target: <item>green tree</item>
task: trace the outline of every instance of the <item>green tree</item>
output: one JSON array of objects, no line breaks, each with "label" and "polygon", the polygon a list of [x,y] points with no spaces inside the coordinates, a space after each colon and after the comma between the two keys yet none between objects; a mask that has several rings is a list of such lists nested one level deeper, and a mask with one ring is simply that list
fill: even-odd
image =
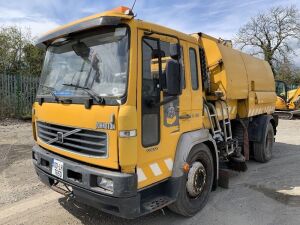
[{"label": "green tree", "polygon": [[44,51],[34,46],[33,44],[29,43],[25,45],[23,50],[24,54],[24,61],[25,73],[30,75],[39,76],[41,72],[42,68],[44,53]]},{"label": "green tree", "polygon": [[279,80],[285,81],[288,85],[300,85],[300,69],[295,67],[286,57],[278,66],[277,74],[276,78]]},{"label": "green tree", "polygon": [[22,29],[16,26],[9,26],[0,28],[0,74],[14,74],[40,76],[43,57],[43,51],[37,48],[33,44],[33,39],[29,29]]},{"label": "green tree", "polygon": [[260,13],[239,29],[238,33],[235,39],[235,44],[242,50],[244,50],[253,55],[260,55],[267,61],[268,61],[275,75],[279,64],[282,64],[285,59],[290,57],[291,53],[295,53],[291,45],[291,41],[296,40],[300,40],[300,17],[299,10],[294,6],[289,7],[276,7],[271,9],[264,13]]}]

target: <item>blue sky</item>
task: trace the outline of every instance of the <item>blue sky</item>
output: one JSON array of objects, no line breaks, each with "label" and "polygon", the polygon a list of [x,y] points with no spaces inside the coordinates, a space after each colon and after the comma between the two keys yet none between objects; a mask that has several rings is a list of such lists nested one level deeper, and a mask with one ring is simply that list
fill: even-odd
[{"label": "blue sky", "polygon": [[[294,5],[300,9],[300,0],[204,0],[145,0],[137,0],[135,8],[135,12],[138,18],[170,27],[188,33],[198,32],[200,31],[217,37],[221,37],[225,39],[232,39],[237,32],[240,26],[246,23],[252,16],[271,7],[281,5]],[[0,0],[0,26],[15,24],[25,27],[30,27],[34,36],[37,36],[55,27],[85,16],[113,8],[121,5],[132,6],[133,0],[73,0]],[[300,56],[300,49],[297,51]]]}]

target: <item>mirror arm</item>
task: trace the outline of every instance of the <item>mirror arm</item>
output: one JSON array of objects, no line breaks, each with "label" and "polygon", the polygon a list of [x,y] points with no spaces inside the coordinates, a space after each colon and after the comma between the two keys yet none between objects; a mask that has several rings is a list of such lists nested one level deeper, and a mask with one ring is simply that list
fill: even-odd
[{"label": "mirror arm", "polygon": [[172,101],[177,99],[178,96],[169,96],[171,97],[167,97],[161,102],[154,104],[154,106],[162,106]]}]

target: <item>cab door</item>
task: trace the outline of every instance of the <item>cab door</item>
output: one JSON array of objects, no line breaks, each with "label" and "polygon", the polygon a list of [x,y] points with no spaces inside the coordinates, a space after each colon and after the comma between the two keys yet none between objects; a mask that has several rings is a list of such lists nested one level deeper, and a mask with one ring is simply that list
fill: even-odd
[{"label": "cab door", "polygon": [[[138,69],[137,90],[138,132],[138,161],[137,165],[138,187],[141,188],[165,179],[171,175],[177,143],[181,133],[185,130],[189,129],[189,119],[180,119],[180,115],[187,115],[191,114],[191,94],[183,88],[182,94],[172,101],[163,105],[158,104],[163,101],[167,96],[161,89],[162,84],[160,80],[161,76],[166,76],[165,71],[168,60],[171,60],[170,53],[170,43],[177,43],[176,39],[157,34],[145,35],[143,30],[139,30],[138,35]],[[184,66],[181,67],[182,77],[182,86],[185,87],[184,81],[186,80]],[[184,60],[183,54],[180,60]]]}]

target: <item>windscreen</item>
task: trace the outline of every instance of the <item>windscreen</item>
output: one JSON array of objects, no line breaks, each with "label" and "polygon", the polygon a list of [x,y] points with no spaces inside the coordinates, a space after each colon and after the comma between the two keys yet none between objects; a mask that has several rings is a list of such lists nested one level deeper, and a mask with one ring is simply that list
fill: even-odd
[{"label": "windscreen", "polygon": [[126,91],[128,72],[128,55],[129,51],[128,46],[128,29],[125,27],[103,28],[80,36],[79,35],[72,37],[59,39],[52,43],[48,48],[46,54],[37,97],[53,96],[80,97],[88,97],[87,92],[77,86],[89,89],[98,96],[105,98],[119,98],[125,95]]}]

